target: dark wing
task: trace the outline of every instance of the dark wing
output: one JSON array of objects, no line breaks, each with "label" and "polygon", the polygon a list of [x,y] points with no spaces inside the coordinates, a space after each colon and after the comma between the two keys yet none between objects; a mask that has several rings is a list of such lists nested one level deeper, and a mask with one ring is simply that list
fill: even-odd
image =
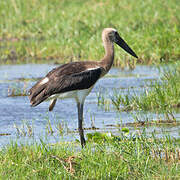
[{"label": "dark wing", "polygon": [[78,73],[73,74],[65,77],[61,86],[55,91],[52,93],[61,93],[70,91],[77,90],[87,89],[94,85],[98,79],[99,79],[102,72],[102,69],[100,68],[95,68],[97,69],[93,69],[85,71]]},{"label": "dark wing", "polygon": [[97,68],[89,70],[88,70],[77,73],[73,73],[68,75],[66,74],[62,74],[58,76],[57,75],[56,71],[45,76],[49,78],[49,81],[46,83],[41,85],[40,81],[33,87],[31,88],[30,92],[30,96],[29,96],[32,106],[35,106],[39,104],[43,101],[45,100],[52,95],[76,90],[80,90],[87,89],[94,85],[96,82],[100,77],[103,69],[101,68]]},{"label": "dark wing", "polygon": [[[29,98],[31,102],[38,94],[39,94],[45,89],[48,84],[48,83],[56,81],[57,77],[59,79],[63,79],[64,75],[65,76],[84,71],[85,69],[83,62],[74,62],[70,63],[64,64],[61,66],[57,67],[53,69],[47,74],[45,78],[43,78],[34,85],[29,91]],[[51,81],[47,83],[42,83],[42,82],[46,77]]]}]

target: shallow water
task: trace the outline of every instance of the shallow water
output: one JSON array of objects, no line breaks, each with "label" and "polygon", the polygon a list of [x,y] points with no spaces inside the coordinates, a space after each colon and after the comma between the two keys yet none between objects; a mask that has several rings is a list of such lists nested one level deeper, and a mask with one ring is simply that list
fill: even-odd
[{"label": "shallow water", "polygon": [[[57,65],[41,64],[42,65],[33,64],[27,64],[25,65],[6,65],[0,66],[0,121],[0,146],[10,143],[12,140],[16,140],[20,143],[27,142],[37,142],[41,139],[46,142],[55,143],[59,141],[70,141],[79,137],[76,130],[77,126],[77,108],[74,100],[70,99],[62,100],[58,100],[53,112],[48,112],[48,108],[49,102],[42,102],[39,106],[32,108],[27,97],[27,96],[8,97],[8,88],[15,85],[22,88],[26,82],[27,90],[36,82],[32,79],[42,77],[53,68]],[[127,70],[123,71],[117,68],[112,68],[110,72],[103,79],[99,80],[90,94],[86,99],[84,110],[84,127],[88,128],[93,126],[92,124],[101,131],[110,131],[115,134],[118,134],[121,128],[113,127],[118,124],[125,123],[134,122],[133,115],[140,112],[118,112],[111,108],[107,111],[97,105],[97,94],[100,90],[106,98],[110,98],[112,95],[114,90],[124,93],[135,93],[139,94],[143,92],[145,87],[149,85],[151,80],[157,80],[160,76],[158,69],[154,67],[146,66],[138,66],[133,70]],[[175,137],[179,137],[180,133],[180,127],[178,126],[170,127],[151,127],[147,128],[147,132],[156,131],[156,134],[161,135],[163,130],[164,131]],[[152,113],[144,114],[141,111],[142,118],[147,116],[151,119],[156,119],[156,115]],[[61,136],[58,130],[58,124],[64,126],[65,133]],[[48,133],[48,121],[50,121],[52,126],[53,134]],[[32,126],[32,137],[29,136],[27,125]],[[133,132],[143,128],[130,127],[130,132]],[[175,117],[179,120],[180,113],[176,112]],[[18,136],[17,126],[20,131],[21,136]],[[92,130],[86,130],[85,133],[92,132]],[[23,81],[23,78],[28,80],[27,82]],[[10,134],[5,136],[4,134]]]}]

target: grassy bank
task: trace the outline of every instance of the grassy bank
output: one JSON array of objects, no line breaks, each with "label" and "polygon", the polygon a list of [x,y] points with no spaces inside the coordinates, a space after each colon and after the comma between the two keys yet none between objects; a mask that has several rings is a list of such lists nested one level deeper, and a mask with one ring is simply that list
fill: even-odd
[{"label": "grassy bank", "polygon": [[[50,1],[46,0],[34,0],[30,2],[22,0],[8,0],[0,2],[0,59],[1,63],[9,63],[46,62],[54,60],[62,63],[77,60],[95,60],[100,59],[103,55],[104,51],[101,40],[101,32],[104,27],[113,27],[117,28],[122,36],[140,57],[138,62],[151,64],[178,60],[180,57],[180,38],[179,40],[180,32],[180,4],[179,0],[153,0],[145,1],[139,0],[135,1],[127,0],[92,1],[74,0],[76,1],[64,0],[61,1],[57,0]],[[132,58],[117,47],[116,49],[116,60],[115,64],[124,66]]]},{"label": "grassy bank", "polygon": [[30,146],[23,145],[19,146],[16,144],[8,146],[0,151],[0,175],[2,179],[27,179],[31,178],[36,179],[65,179],[69,178],[76,179],[151,179],[149,178],[158,179],[180,178],[180,142],[178,139],[174,139],[167,136],[161,139],[157,139],[154,135],[148,137],[144,134],[126,136],[122,134],[120,137],[104,137],[104,139],[99,139],[98,143],[93,143],[92,138],[83,150],[79,151],[77,145],[73,144],[74,143],[56,145],[54,146],[42,144],[43,145],[34,145]]}]

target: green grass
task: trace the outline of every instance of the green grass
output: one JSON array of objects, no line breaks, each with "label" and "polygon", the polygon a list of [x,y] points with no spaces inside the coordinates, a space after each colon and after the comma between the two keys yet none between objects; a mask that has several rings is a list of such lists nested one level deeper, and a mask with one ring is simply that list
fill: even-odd
[{"label": "green grass", "polygon": [[136,95],[135,93],[131,95],[129,94],[124,95],[120,92],[114,91],[114,95],[111,99],[113,106],[114,107],[118,110],[126,110],[124,111],[133,110],[158,110],[166,110],[164,111],[174,108],[179,108],[180,106],[180,63],[176,63],[176,64],[169,68],[164,71],[160,81],[159,83],[158,81],[154,83],[152,81],[152,85],[149,87],[147,87],[144,93],[140,95]]},{"label": "green grass", "polygon": [[[170,138],[169,136],[159,139],[154,136],[148,137],[144,134],[126,136],[122,134],[121,136],[117,137],[113,136],[111,137],[103,135],[101,139],[97,144],[90,140],[85,148],[81,150],[73,143],[62,144],[51,146],[53,145],[45,145],[42,141],[41,145],[33,144],[35,145],[21,145],[19,146],[15,143],[4,148],[0,152],[0,175],[2,179],[31,179],[29,178],[38,179],[151,179],[149,178],[158,179],[163,179],[180,178],[180,143],[179,139]],[[97,132],[94,136],[101,136]]]},{"label": "green grass", "polygon": [[22,96],[26,96],[27,94],[27,82],[24,82],[24,83],[23,87],[20,86],[23,86],[19,83],[20,84],[16,83],[15,83],[8,87],[8,97]]},{"label": "green grass", "polygon": [[[54,0],[50,1],[46,0],[35,0],[31,1],[17,0],[7,0],[5,1],[0,1],[0,57],[0,61],[4,63],[13,63],[44,62],[56,60],[60,63],[78,60],[98,60],[103,56],[104,52],[101,40],[101,33],[103,28],[108,27],[113,27],[117,28],[121,35],[135,51],[139,57],[138,62],[143,63],[154,64],[162,62],[177,61],[180,57],[180,8],[180,0],[150,0],[146,1],[140,0],[135,1],[127,0],[111,0],[107,1],[101,0],[86,0],[76,0],[72,1],[68,0]],[[114,64],[124,66],[132,58],[117,47],[116,48],[116,60]]]}]

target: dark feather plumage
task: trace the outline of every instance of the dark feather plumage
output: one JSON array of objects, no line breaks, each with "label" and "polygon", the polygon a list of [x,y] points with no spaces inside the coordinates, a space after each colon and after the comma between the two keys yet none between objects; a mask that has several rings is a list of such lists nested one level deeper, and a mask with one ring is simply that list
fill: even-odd
[{"label": "dark feather plumage", "polygon": [[[44,78],[36,83],[29,91],[30,95],[29,96],[30,101],[32,106],[35,106],[41,103],[41,102],[45,100],[52,95],[71,91],[87,89],[94,85],[96,82],[100,77],[103,70],[103,68],[98,67],[95,62],[89,62],[85,64],[84,62],[74,62],[72,63],[68,63],[56,68],[49,72],[46,76],[49,79],[47,83],[42,84],[42,81]],[[87,69],[89,68],[90,70]]]}]

